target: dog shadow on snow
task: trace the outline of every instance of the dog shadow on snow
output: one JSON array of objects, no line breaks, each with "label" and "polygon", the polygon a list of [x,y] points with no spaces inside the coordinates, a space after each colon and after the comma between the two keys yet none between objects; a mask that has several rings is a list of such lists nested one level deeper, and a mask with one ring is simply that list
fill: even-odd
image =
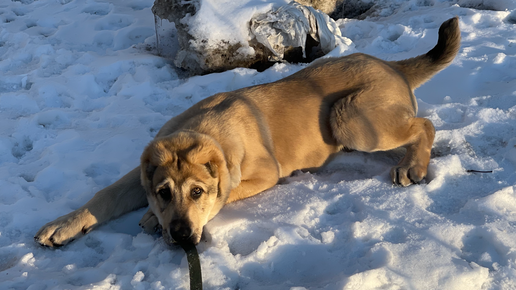
[{"label": "dog shadow on snow", "polygon": [[[392,255],[384,244],[403,244],[413,234],[438,245],[444,250],[456,253],[461,258],[450,261],[458,267],[469,267],[468,263],[473,262],[492,270],[498,265],[504,266],[508,261],[503,258],[508,252],[508,248],[501,243],[495,234],[484,229],[486,217],[468,218],[479,211],[474,211],[470,214],[463,208],[468,200],[493,194],[493,189],[487,191],[478,188],[478,177],[491,184],[495,178],[490,175],[481,177],[470,174],[454,175],[442,171],[443,184],[429,191],[429,186],[436,177],[432,167],[429,171],[429,178],[421,185],[431,203],[425,210],[451,221],[476,226],[472,230],[464,233],[461,247],[457,247],[407,221],[393,220],[386,209],[380,210],[362,200],[377,199],[377,204],[388,194],[396,195],[412,188],[405,189],[391,186],[389,172],[403,154],[403,149],[394,151],[373,153],[349,152],[339,154],[334,161],[315,173],[297,172],[276,186],[257,196],[226,206],[216,218],[206,226],[206,231],[226,231],[216,235],[225,240],[230,251],[242,265],[227,282],[229,287],[236,285],[235,289],[251,289],[251,284],[263,289],[288,289],[299,286],[341,288],[347,284],[350,276],[390,265]],[[365,219],[376,220],[390,227],[378,234],[374,228],[361,230],[355,227]],[[457,152],[452,151],[441,154],[443,144],[436,143],[434,158],[444,158]],[[481,141],[469,139],[473,150],[482,155]],[[458,185],[467,187],[458,190]],[[208,241],[205,245],[209,247],[212,243]]]},{"label": "dog shadow on snow", "polygon": [[[297,172],[274,187],[256,196],[226,206],[205,228],[205,235],[208,239],[201,242],[198,249],[202,252],[212,246],[227,243],[230,252],[242,265],[236,273],[224,267],[227,277],[231,277],[225,286],[236,289],[252,289],[253,284],[262,289],[288,289],[299,286],[306,287],[325,287],[319,283],[324,280],[329,286],[343,287],[347,282],[347,277],[356,274],[388,265],[391,253],[380,245],[381,240],[372,235],[356,238],[354,224],[367,218],[374,209],[368,209],[361,196],[349,193],[357,183],[369,179],[375,179],[390,186],[389,170],[404,152],[397,151],[373,153],[343,152],[336,157],[334,161],[315,173]],[[383,234],[383,239],[393,243],[402,243],[407,239],[403,229],[395,228]]]}]

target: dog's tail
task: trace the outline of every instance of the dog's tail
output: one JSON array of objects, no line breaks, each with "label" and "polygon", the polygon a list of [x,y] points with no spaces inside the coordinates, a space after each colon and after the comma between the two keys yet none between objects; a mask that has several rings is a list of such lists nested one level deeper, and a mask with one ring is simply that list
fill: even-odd
[{"label": "dog's tail", "polygon": [[426,54],[405,60],[388,62],[390,65],[403,73],[412,89],[415,89],[424,83],[437,73],[448,66],[452,61],[458,52],[460,47],[460,38],[459,20],[457,16],[444,22],[439,29],[439,33],[438,42],[435,47]]}]

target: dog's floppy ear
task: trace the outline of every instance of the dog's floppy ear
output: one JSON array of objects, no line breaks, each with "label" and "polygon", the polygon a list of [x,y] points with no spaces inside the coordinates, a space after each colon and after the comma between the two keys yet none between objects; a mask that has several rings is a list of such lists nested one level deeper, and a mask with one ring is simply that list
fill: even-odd
[{"label": "dog's floppy ear", "polygon": [[152,181],[154,174],[157,168],[157,166],[155,166],[149,163],[145,163],[147,164],[141,169],[144,170],[145,175],[149,181]]},{"label": "dog's floppy ear", "polygon": [[188,153],[187,156],[188,161],[195,164],[200,164],[206,166],[207,169],[212,177],[219,179],[218,192],[218,196],[225,198],[229,195],[230,189],[230,177],[225,156],[223,150],[217,142],[208,137],[206,138],[202,138],[198,145]]},{"label": "dog's floppy ear", "polygon": [[204,165],[207,169],[210,174],[213,178],[217,178],[218,176],[218,170],[217,165],[213,164],[211,163],[213,162],[207,162],[209,163],[205,163]]},{"label": "dog's floppy ear", "polygon": [[145,189],[149,192],[152,190],[152,182],[154,174],[158,166],[164,164],[168,162],[172,162],[174,158],[176,158],[175,154],[166,149],[164,145],[160,142],[153,141],[147,146],[142,154],[141,159],[141,182]]},{"label": "dog's floppy ear", "polygon": [[151,152],[150,146],[151,145],[147,146],[142,154],[140,167],[141,175],[140,173],[141,184],[145,189],[148,194],[152,189],[152,182],[154,174],[156,170],[157,166],[150,164]]}]

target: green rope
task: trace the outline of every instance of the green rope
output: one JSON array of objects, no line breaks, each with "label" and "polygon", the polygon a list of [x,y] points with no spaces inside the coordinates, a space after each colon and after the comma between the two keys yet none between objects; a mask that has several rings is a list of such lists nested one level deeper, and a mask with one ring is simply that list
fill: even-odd
[{"label": "green rope", "polygon": [[202,290],[202,278],[200,262],[199,256],[196,248],[193,243],[181,243],[180,245],[184,250],[187,256],[188,264],[189,268],[190,284],[190,290]]}]

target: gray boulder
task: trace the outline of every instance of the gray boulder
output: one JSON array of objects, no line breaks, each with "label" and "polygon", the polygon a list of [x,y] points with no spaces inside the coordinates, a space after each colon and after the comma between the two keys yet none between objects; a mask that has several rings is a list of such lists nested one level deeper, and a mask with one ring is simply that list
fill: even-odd
[{"label": "gray boulder", "polygon": [[[340,45],[350,45],[351,41],[341,36],[338,26],[328,15],[311,7],[292,2],[285,4],[278,1],[264,4],[261,0],[256,7],[249,7],[250,1],[238,1],[231,7],[213,7],[213,1],[193,0],[156,0],[152,9],[155,16],[158,52],[165,57],[173,57],[175,65],[186,70],[191,74],[202,74],[227,70],[237,67],[252,67],[260,70],[277,61],[289,61],[293,62],[308,61],[325,54]],[[169,40],[174,37],[173,33],[177,33],[177,40],[179,44],[179,50],[175,52]],[[220,11],[228,11],[226,16]]]}]

